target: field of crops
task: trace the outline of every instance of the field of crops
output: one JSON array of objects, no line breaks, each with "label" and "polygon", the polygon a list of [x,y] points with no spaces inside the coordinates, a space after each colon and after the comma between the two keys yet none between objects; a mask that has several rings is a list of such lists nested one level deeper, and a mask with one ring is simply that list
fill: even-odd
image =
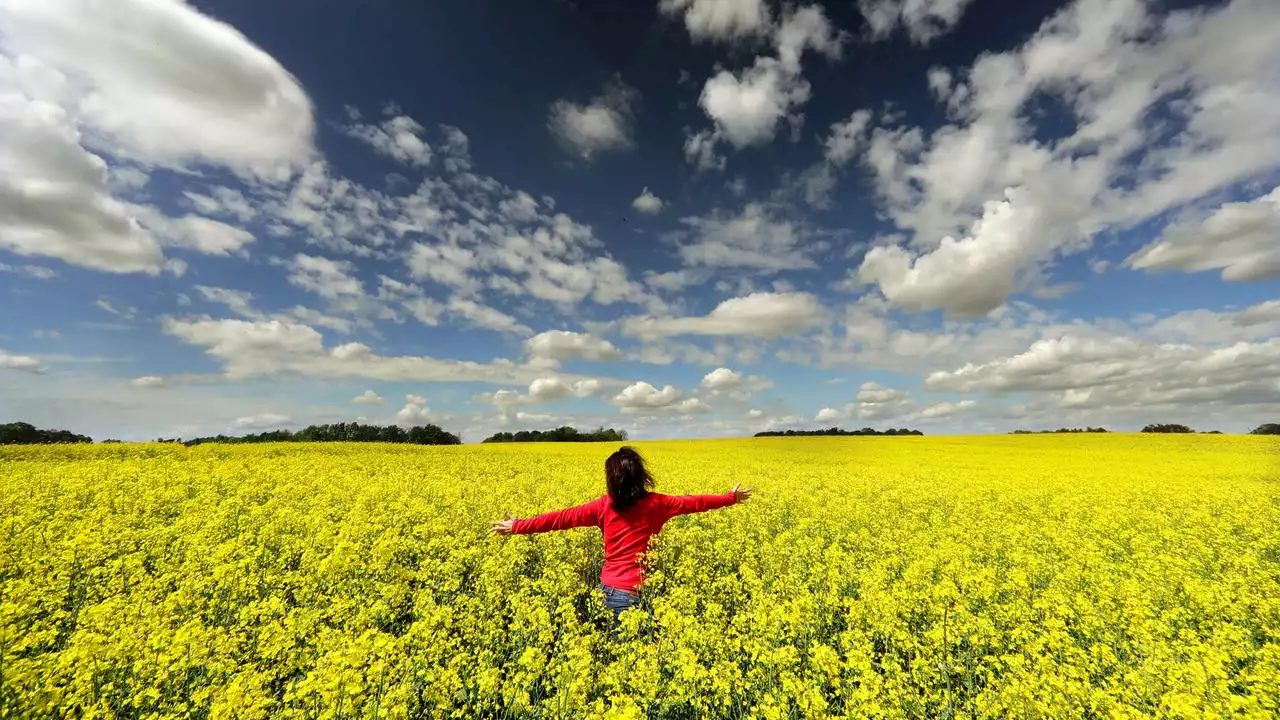
[{"label": "field of crops", "polygon": [[375,445],[0,447],[0,717],[261,718],[716,718],[1172,718],[1280,716],[1280,440],[1263,436],[1048,436],[971,438],[831,438],[637,443],[667,493],[722,492],[738,481],[757,489],[750,504],[672,520],[655,546],[644,612],[627,612],[616,638],[609,637],[595,584],[602,556],[598,529],[502,539],[486,535],[489,521],[510,512],[521,517],[591,499],[603,493],[603,461],[615,445],[515,445],[432,448]]}]

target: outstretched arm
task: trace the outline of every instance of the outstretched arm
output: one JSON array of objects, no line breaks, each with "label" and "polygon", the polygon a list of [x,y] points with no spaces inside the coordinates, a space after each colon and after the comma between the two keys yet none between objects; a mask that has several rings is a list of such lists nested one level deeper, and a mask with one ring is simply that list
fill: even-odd
[{"label": "outstretched arm", "polygon": [[512,519],[492,522],[492,531],[499,534],[530,534],[598,525],[600,502],[598,499],[578,506],[550,512],[527,519]]},{"label": "outstretched arm", "polygon": [[668,503],[668,511],[671,516],[703,512],[725,507],[744,502],[750,498],[752,493],[751,489],[741,490],[739,484],[727,493],[716,495],[701,495],[669,496]]}]

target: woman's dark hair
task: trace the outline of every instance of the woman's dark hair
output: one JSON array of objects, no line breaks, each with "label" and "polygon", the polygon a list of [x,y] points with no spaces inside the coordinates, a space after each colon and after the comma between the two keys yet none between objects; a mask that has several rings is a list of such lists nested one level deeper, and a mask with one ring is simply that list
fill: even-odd
[{"label": "woman's dark hair", "polygon": [[615,511],[624,512],[635,504],[654,488],[654,480],[645,467],[643,459],[635,449],[625,445],[610,456],[605,463],[607,489]]}]

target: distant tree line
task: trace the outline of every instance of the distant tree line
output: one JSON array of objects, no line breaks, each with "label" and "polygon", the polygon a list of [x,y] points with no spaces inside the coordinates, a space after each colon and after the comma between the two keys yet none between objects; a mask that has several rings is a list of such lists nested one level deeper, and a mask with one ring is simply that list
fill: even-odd
[{"label": "distant tree line", "polygon": [[523,430],[515,432],[498,432],[481,441],[485,443],[520,442],[622,442],[627,440],[628,436],[625,431],[608,428],[599,428],[593,431],[582,432],[571,426],[565,426],[551,430],[542,431],[534,430]]},{"label": "distant tree line", "polygon": [[1105,428],[1099,427],[1098,428],[1088,427],[1086,428],[1062,428],[1055,430],[1041,430],[1037,431],[1025,430],[1015,430],[1010,434],[1040,434],[1073,433],[1106,433],[1110,431]]},{"label": "distant tree line", "polygon": [[35,444],[72,444],[91,443],[92,439],[87,436],[75,434],[66,430],[53,430],[39,429],[28,423],[22,422],[0,424],[0,445]]},{"label": "distant tree line", "polygon": [[1182,424],[1151,424],[1144,427],[1140,432],[1147,433],[1194,433],[1194,429]]},{"label": "distant tree line", "polygon": [[220,435],[187,440],[183,444],[187,446],[212,443],[325,442],[375,442],[426,445],[461,445],[461,439],[456,435],[448,432],[433,424],[412,427],[407,430],[396,425],[380,426],[355,423],[333,423],[321,425],[312,425],[296,432],[285,430],[275,430],[241,436]]},{"label": "distant tree line", "polygon": [[869,427],[858,430],[844,430],[836,427],[826,429],[810,430],[779,430],[759,432],[753,437],[786,437],[811,436],[924,436],[923,431],[910,429],[889,429],[882,432]]},{"label": "distant tree line", "polygon": [[1280,423],[1266,423],[1253,430],[1250,434],[1261,435],[1280,435]]}]

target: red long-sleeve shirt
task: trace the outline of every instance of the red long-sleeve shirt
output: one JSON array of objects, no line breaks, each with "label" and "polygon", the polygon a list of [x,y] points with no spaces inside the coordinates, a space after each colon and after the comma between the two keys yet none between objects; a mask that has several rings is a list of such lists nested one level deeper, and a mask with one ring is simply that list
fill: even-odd
[{"label": "red long-sleeve shirt", "polygon": [[605,547],[605,557],[600,579],[604,585],[634,591],[643,583],[641,560],[651,537],[660,531],[667,521],[678,515],[702,512],[732,505],[735,501],[733,491],[720,495],[702,495],[674,496],[650,492],[622,514],[614,510],[608,495],[578,506],[546,513],[532,518],[516,520],[512,527],[513,534],[529,534],[580,527],[594,526],[602,528]]}]

